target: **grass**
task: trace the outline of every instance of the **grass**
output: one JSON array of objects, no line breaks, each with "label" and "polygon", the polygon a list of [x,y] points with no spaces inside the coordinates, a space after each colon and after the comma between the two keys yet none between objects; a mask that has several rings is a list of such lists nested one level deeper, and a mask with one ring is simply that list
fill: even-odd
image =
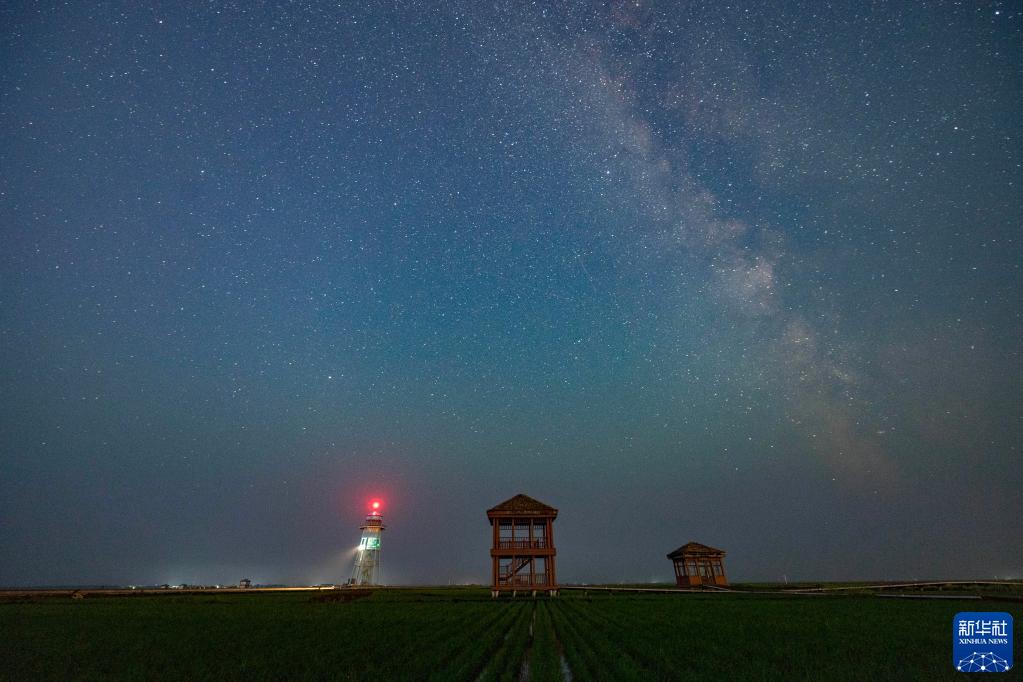
[{"label": "grass", "polygon": [[[490,600],[486,589],[380,590],[350,601],[320,599],[309,593],[220,594],[58,598],[0,601],[0,679],[154,679],[267,680],[273,679],[518,680],[525,669],[530,680],[562,680],[565,663],[575,679],[952,679],[958,676],[951,667],[951,619],[957,611],[1007,611],[1019,617],[1021,602],[883,599],[867,595],[773,597],[768,595],[565,592],[556,599]],[[1016,628],[1016,653],[1023,651]]]},{"label": "grass", "polygon": [[545,600],[538,603],[535,613],[532,649],[529,660],[529,678],[536,682],[557,682],[562,680],[561,655],[551,616],[552,607],[550,600]]}]

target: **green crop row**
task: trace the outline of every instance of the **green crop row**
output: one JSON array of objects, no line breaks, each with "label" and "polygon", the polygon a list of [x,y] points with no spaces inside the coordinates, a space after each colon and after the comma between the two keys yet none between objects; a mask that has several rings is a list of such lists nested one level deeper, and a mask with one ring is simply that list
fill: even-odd
[{"label": "green crop row", "polygon": [[479,630],[467,628],[465,632],[465,639],[466,648],[462,649],[462,654],[444,674],[432,675],[433,679],[465,680],[476,679],[505,645],[508,634],[514,623],[522,618],[526,611],[525,606],[520,603],[509,605],[493,604],[500,614],[487,628]]},{"label": "green crop row", "polygon": [[[479,605],[474,605],[471,609],[461,609],[457,616],[442,623],[432,624],[420,634],[408,648],[397,651],[396,664],[403,670],[415,669],[432,671],[432,675],[437,679],[441,679],[453,669],[460,667],[471,649],[475,647],[477,634],[499,626],[508,615],[499,610],[483,608]],[[423,630],[423,625],[420,621],[419,626]]]},{"label": "green crop row", "polygon": [[551,607],[548,601],[544,600],[539,602],[535,611],[535,617],[533,625],[533,644],[529,664],[529,677],[532,682],[561,682],[563,678],[561,666],[561,658],[550,612]]},{"label": "green crop row", "polygon": [[503,640],[486,667],[481,679],[487,682],[509,682],[519,679],[524,655],[529,643],[529,636],[530,622],[533,612],[532,606],[527,607],[522,604],[514,604],[510,608],[517,609],[518,613],[512,625],[504,635]]},{"label": "green crop row", "polygon": [[[950,663],[950,625],[953,614],[962,610],[1019,611],[1018,603],[900,600],[860,596],[772,598],[748,595],[623,595],[564,593],[558,598],[490,600],[486,590],[382,590],[355,602],[317,602],[302,593],[130,597],[75,600],[55,598],[0,603],[0,680],[49,679],[146,679],[269,680],[274,679],[435,680],[518,679],[524,663],[532,681],[562,680],[562,660],[574,679],[892,679],[951,679],[956,675]],[[1017,650],[1023,650],[1020,628],[1016,629]]]},{"label": "green crop row", "polygon": [[587,663],[590,669],[603,670],[610,670],[616,667],[620,667],[627,661],[629,671],[625,674],[637,677],[649,677],[650,671],[647,662],[637,651],[638,647],[628,646],[631,633],[621,631],[613,625],[601,610],[590,607],[587,603],[576,600],[563,600],[557,605],[567,623],[578,633],[584,633],[587,641],[601,644],[595,648],[595,658]]},{"label": "green crop row", "polygon": [[[970,603],[906,601],[860,597],[766,599],[725,595],[696,598],[684,595],[630,597],[626,596],[585,598],[570,595],[556,603],[556,621],[573,672],[578,677],[629,677],[620,671],[623,659],[642,669],[644,679],[722,679],[795,679],[850,678],[951,679],[956,675],[949,662],[949,623],[955,611],[970,608]],[[998,604],[985,604],[985,609],[998,610]],[[578,642],[584,632],[586,642]]]},{"label": "green crop row", "polygon": [[573,676],[585,679],[648,679],[648,673],[631,653],[622,649],[619,642],[604,629],[598,629],[580,619],[571,607],[560,601],[553,608],[554,625],[557,635],[564,647]]}]

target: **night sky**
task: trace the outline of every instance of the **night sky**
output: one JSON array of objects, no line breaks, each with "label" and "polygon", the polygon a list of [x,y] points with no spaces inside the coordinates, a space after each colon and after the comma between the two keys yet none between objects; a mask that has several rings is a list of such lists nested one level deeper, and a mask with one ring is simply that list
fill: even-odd
[{"label": "night sky", "polygon": [[234,3],[5,2],[0,17],[0,585],[257,582],[305,584],[346,580],[369,496],[384,499],[383,578],[392,583],[484,582],[489,576],[487,509],[521,491],[555,507],[559,578],[567,582],[668,580],[673,572],[665,554],[691,539],[726,550],[729,575],[736,580],[1023,578],[1023,316],[1023,10],[1010,2],[602,3],[471,2]]}]

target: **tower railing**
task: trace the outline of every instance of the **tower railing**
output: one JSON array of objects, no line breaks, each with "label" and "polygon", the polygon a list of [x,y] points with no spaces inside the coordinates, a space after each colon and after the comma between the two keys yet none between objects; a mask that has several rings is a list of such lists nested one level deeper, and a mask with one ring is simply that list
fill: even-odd
[{"label": "tower railing", "polygon": [[497,548],[502,549],[514,549],[543,548],[547,548],[548,546],[546,538],[536,538],[534,539],[520,540],[502,539],[498,540]]},{"label": "tower railing", "polygon": [[499,586],[520,586],[543,585],[547,585],[549,582],[547,573],[537,573],[535,574],[507,575],[501,574],[499,577]]}]

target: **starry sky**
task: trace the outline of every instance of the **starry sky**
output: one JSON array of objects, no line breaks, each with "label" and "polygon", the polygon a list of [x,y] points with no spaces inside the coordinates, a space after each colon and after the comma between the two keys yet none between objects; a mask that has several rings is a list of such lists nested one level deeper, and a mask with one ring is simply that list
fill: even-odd
[{"label": "starry sky", "polygon": [[487,508],[521,491],[560,509],[555,531],[561,581],[666,581],[673,573],[665,554],[691,539],[724,549],[733,580],[1023,578],[1023,402],[1021,228],[1023,221],[1023,13],[1015,3],[471,2],[256,3],[10,2],[0,14],[0,585],[256,582],[304,584],[345,580],[370,495],[384,499],[383,578],[394,583],[484,582],[489,575]]}]

